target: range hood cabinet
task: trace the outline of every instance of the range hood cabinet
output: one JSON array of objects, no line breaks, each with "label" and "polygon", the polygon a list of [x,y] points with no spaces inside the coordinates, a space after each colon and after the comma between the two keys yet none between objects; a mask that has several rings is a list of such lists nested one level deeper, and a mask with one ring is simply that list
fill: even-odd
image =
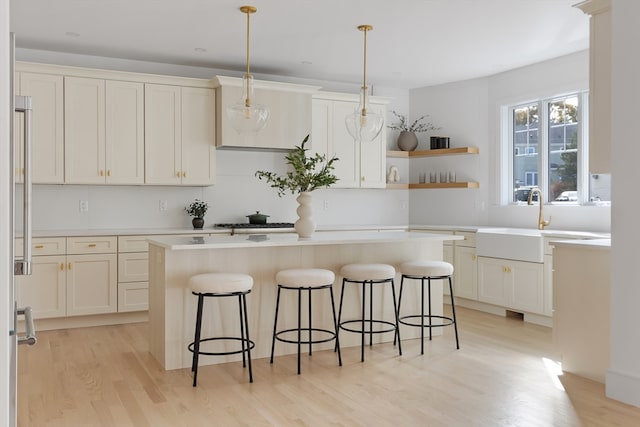
[{"label": "range hood cabinet", "polygon": [[312,115],[312,94],[318,91],[321,87],[263,81],[254,80],[254,98],[255,102],[266,105],[270,112],[268,121],[264,129],[254,134],[239,135],[231,125],[226,112],[227,106],[234,104],[242,97],[242,78],[216,76],[213,81],[216,88],[216,144],[218,148],[285,149],[291,149],[300,144],[306,135],[311,133]]}]

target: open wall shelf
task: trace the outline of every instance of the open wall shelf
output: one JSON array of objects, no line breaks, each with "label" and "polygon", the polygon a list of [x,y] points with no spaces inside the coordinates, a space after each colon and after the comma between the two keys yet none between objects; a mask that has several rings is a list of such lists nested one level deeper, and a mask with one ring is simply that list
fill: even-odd
[{"label": "open wall shelf", "polygon": [[479,188],[479,182],[453,182],[451,183],[421,183],[399,184],[391,183],[387,184],[386,188],[389,189],[440,189],[463,188]]},{"label": "open wall shelf", "polygon": [[470,154],[478,154],[480,150],[476,147],[455,147],[457,148],[439,149],[428,150],[412,151],[387,151],[387,157],[401,158],[408,157],[423,157],[442,156],[447,155]]}]

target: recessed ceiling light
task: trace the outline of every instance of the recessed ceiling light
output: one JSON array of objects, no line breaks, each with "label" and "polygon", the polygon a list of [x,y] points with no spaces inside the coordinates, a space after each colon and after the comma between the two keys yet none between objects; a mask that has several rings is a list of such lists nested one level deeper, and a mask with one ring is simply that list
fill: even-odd
[{"label": "recessed ceiling light", "polygon": [[194,51],[200,53],[208,52],[207,51],[207,49],[199,47],[194,48]]},{"label": "recessed ceiling light", "polygon": [[66,36],[74,38],[80,37],[80,34],[76,32],[72,32],[70,31],[65,33]]}]

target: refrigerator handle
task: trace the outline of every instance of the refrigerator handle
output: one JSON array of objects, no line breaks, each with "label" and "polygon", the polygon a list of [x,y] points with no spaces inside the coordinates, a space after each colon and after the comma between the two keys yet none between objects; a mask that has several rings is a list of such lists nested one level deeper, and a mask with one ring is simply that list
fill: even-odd
[{"label": "refrigerator handle", "polygon": [[27,96],[15,96],[15,111],[20,112],[24,114],[24,146],[23,150],[24,156],[24,160],[23,211],[23,237],[24,241],[23,248],[23,260],[15,261],[14,268],[14,275],[31,275],[32,249],[32,184],[31,161],[31,128],[32,112],[31,97]]},{"label": "refrigerator handle", "polygon": [[25,326],[26,332],[25,336],[18,336],[18,344],[21,345],[23,344],[32,345],[36,344],[37,340],[36,336],[31,307],[26,307],[17,309],[17,315],[24,315],[25,319]]}]

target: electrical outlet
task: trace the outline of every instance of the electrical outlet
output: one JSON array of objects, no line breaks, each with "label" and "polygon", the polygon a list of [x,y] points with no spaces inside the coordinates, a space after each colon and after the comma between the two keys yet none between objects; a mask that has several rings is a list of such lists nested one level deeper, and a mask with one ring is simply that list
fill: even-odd
[{"label": "electrical outlet", "polygon": [[86,200],[80,200],[79,203],[79,211],[82,212],[88,212],[89,210],[89,202]]},{"label": "electrical outlet", "polygon": [[329,202],[328,200],[324,200],[323,203],[323,208],[324,210],[328,210],[329,208]]},{"label": "electrical outlet", "polygon": [[168,207],[168,205],[167,200],[159,200],[159,211],[167,211]]}]

